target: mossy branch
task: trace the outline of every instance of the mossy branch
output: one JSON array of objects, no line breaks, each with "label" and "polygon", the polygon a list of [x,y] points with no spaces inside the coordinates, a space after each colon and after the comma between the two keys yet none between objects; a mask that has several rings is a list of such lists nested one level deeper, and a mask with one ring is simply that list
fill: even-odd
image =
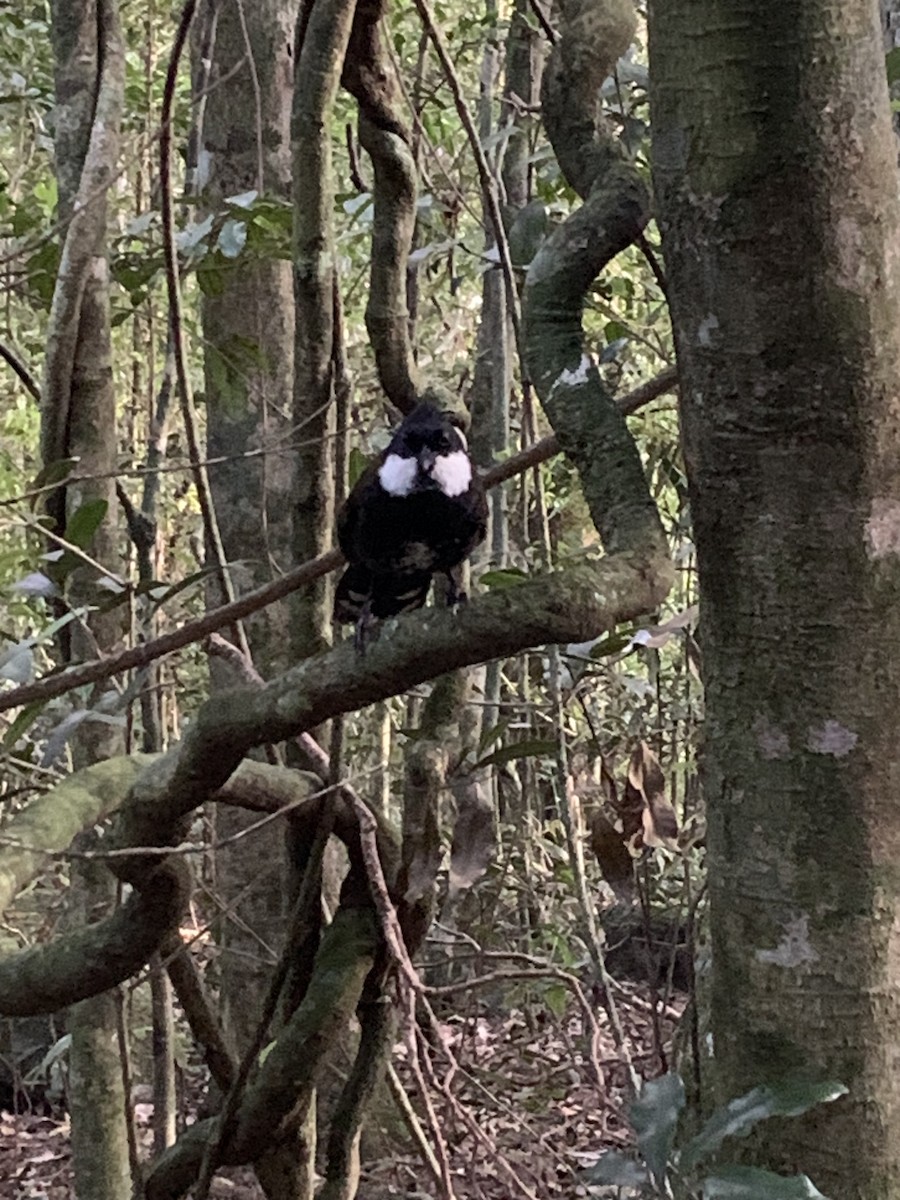
[{"label": "mossy branch", "polygon": [[[304,1108],[326,1056],[358,1006],[365,979],[372,968],[378,945],[378,929],[370,909],[341,908],[324,934],[306,996],[265,1057],[254,1084],[246,1092],[235,1119],[232,1135],[222,1149],[224,1165],[251,1162],[273,1143],[294,1112]],[[156,1161],[146,1183],[146,1200],[172,1200],[187,1190],[197,1176],[208,1140],[215,1134],[216,1120],[211,1118],[191,1126],[174,1145]]]},{"label": "mossy branch", "polygon": [[0,1015],[23,1016],[54,1012],[80,1000],[105,992],[141,969],[171,931],[176,930],[190,899],[192,879],[186,862],[173,856],[144,873],[139,889],[111,917],[42,946],[12,956],[0,963]]}]

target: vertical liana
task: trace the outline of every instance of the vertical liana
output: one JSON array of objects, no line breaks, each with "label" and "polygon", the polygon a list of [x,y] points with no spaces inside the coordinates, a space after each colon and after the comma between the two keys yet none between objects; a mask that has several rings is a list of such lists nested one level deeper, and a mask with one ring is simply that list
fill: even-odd
[{"label": "vertical liana", "polygon": [[[335,247],[333,220],[334,190],[332,163],[331,120],[355,10],[354,0],[304,0],[297,25],[295,86],[291,122],[294,220],[293,239],[294,288],[296,307],[295,333],[294,424],[299,433],[295,477],[294,556],[298,562],[318,556],[330,548],[334,521],[333,437],[334,423],[334,387],[333,374]],[[329,588],[320,582],[294,604],[293,649],[296,656],[308,655],[324,648],[330,640]]]},{"label": "vertical liana", "polygon": [[410,412],[420,398],[421,382],[414,358],[409,329],[407,297],[407,270],[416,217],[417,175],[409,130],[401,115],[397,82],[380,34],[386,7],[385,0],[358,0],[342,83],[358,103],[360,142],[370,156],[374,173],[371,275],[365,318],[382,389],[400,412]]},{"label": "vertical liana", "polygon": [[552,51],[543,79],[542,104],[545,126],[564,175],[585,202],[543,244],[527,273],[523,313],[527,370],[563,448],[577,466],[590,511],[607,551],[630,551],[662,556],[667,553],[660,518],[649,491],[636,445],[585,347],[582,320],[585,294],[605,265],[640,234],[649,216],[647,190],[636,169],[605,124],[598,103],[599,88],[632,41],[636,20],[630,0],[567,0],[559,5],[560,37]]}]

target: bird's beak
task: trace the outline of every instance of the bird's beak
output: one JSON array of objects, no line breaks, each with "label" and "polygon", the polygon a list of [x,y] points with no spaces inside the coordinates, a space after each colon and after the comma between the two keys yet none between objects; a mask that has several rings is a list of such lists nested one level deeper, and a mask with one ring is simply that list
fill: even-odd
[{"label": "bird's beak", "polygon": [[423,449],[419,456],[419,463],[421,472],[426,475],[431,475],[436,459],[435,453],[429,449]]}]

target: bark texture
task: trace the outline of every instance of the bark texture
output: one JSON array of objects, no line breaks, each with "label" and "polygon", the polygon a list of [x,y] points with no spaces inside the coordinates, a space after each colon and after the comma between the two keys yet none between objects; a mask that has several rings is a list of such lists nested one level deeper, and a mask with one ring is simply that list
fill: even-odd
[{"label": "bark texture", "polygon": [[[291,564],[293,445],[305,432],[292,436],[294,301],[290,263],[241,253],[218,274],[218,285],[203,301],[208,456],[212,461],[209,477],[222,540],[236,592],[241,593],[277,578]],[[218,6],[213,53],[214,66],[201,134],[198,167],[205,204],[218,213],[229,197],[254,191],[266,198],[291,199],[290,118],[293,73],[292,50],[298,0],[231,0]],[[237,905],[236,920],[224,918],[222,938],[225,956],[222,984],[223,1020],[241,1051],[251,1042],[267,985],[273,956],[282,943],[285,915],[284,827],[276,821],[222,851],[217,856],[219,891],[228,906]],[[289,646],[288,605],[270,607],[255,615],[245,627],[257,669],[266,678],[285,668]],[[236,807],[217,812],[217,836],[226,840],[249,822],[246,814]],[[232,685],[227,668],[212,659],[211,674],[214,688]]]},{"label": "bark texture", "polygon": [[[49,507],[58,534],[73,516],[90,505],[106,505],[106,514],[87,548],[94,560],[114,571],[118,565],[118,546],[112,511],[115,499],[113,474],[117,464],[116,409],[111,356],[106,190],[118,167],[119,125],[124,97],[124,51],[116,0],[80,0],[52,5],[52,28],[56,85],[55,146],[61,217],[70,221],[53,298],[42,397],[41,447],[45,466],[62,458],[77,459],[83,480],[51,495]],[[81,1200],[126,1200],[131,1190],[124,1089],[117,1034],[116,1002],[112,994],[92,994],[70,1012],[72,1140],[76,1185]],[[83,621],[75,622],[62,647],[65,656],[77,659],[113,652],[121,634],[121,615],[89,611]],[[76,920],[113,911],[117,900],[114,880],[105,869],[78,866],[73,871],[73,916]],[[121,728],[113,722],[86,720],[78,727],[73,756],[80,766],[101,761],[122,748]],[[68,602],[75,606],[97,604],[97,571],[81,564],[68,581]],[[58,993],[57,1008],[71,999]]]},{"label": "bark texture", "polygon": [[[294,423],[302,438],[295,466],[294,552],[296,561],[305,561],[326,551],[331,543],[335,512],[333,435],[335,427],[334,392],[335,319],[334,296],[337,271],[333,218],[332,146],[328,119],[333,110],[354,13],[354,5],[345,0],[329,5],[320,0],[304,0],[298,22],[295,84],[291,123],[294,213],[293,250],[296,317],[294,393]],[[293,602],[292,647],[296,656],[312,654],[329,644],[331,627],[330,588],[322,581]]]},{"label": "bark texture", "polygon": [[800,1120],[765,1123],[755,1152],[771,1166],[807,1172],[824,1192],[854,1200],[882,1200],[900,1191],[900,1095],[890,1034],[900,1019],[897,861],[900,856],[900,775],[895,716],[900,698],[900,272],[896,165],[877,5],[867,0],[740,3],[723,8],[717,0],[654,0],[651,21],[655,174],[681,373],[684,433],[702,589],[702,633],[708,702],[706,756],[713,947],[712,999],[716,1070],[724,1093],[733,1094],[772,1076],[823,1073],[844,1081],[851,1095]]}]

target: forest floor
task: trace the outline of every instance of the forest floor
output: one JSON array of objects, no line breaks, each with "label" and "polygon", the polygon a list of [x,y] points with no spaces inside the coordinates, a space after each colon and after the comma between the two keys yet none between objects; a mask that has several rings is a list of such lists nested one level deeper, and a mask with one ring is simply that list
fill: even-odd
[{"label": "forest floor", "polygon": [[[457,1200],[509,1200],[530,1195],[535,1200],[589,1195],[579,1176],[608,1149],[626,1147],[632,1142],[627,1120],[627,1072],[603,1008],[595,1009],[597,1031],[591,1045],[580,1009],[566,1002],[557,1017],[548,1008],[533,1010],[530,1022],[519,1009],[501,1013],[486,1011],[441,1023],[441,1035],[455,1062],[447,1090],[432,1095],[436,1122]],[[70,1200],[73,1194],[68,1115],[0,1114],[0,1200]],[[443,1194],[398,1116],[398,1109],[385,1093],[379,1106],[380,1125],[365,1145],[359,1200],[388,1200],[399,1196],[420,1200]],[[616,1004],[627,1053],[640,1076],[653,1077],[663,1070],[659,1044],[667,1055],[685,1002],[682,996],[654,1012],[646,988],[631,984],[616,984]],[[241,1170],[218,1174],[209,1196],[215,1200],[263,1200],[251,1171]],[[134,1104],[138,1144],[143,1155],[150,1153],[152,1105]],[[401,1043],[394,1064],[421,1120],[423,1109]],[[433,1064],[440,1081],[447,1081],[447,1059],[434,1053]],[[425,1126],[426,1139],[434,1143],[433,1130]]]}]

